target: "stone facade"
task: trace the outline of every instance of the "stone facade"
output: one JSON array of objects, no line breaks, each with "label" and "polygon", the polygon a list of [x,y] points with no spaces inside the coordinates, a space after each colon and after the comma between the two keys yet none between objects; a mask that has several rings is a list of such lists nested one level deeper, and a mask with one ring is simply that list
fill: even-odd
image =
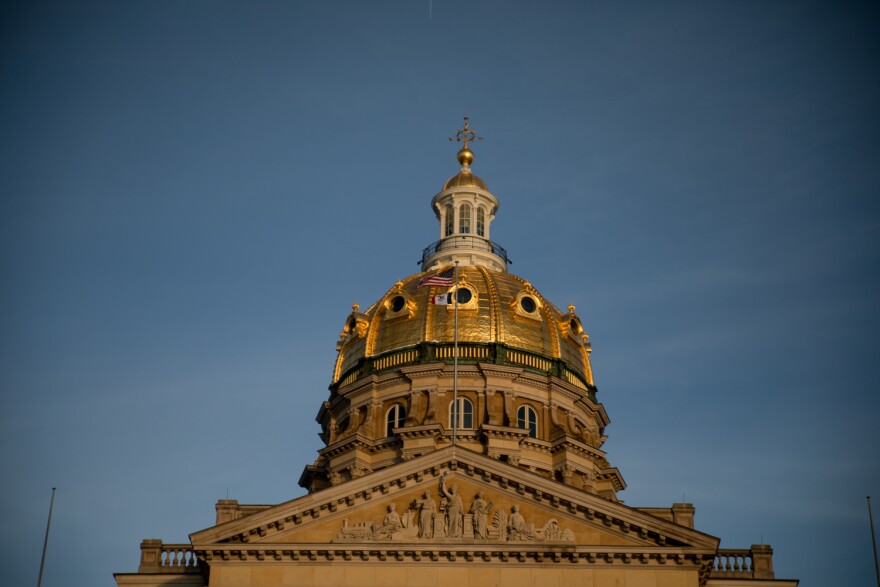
[{"label": "stone facade", "polygon": [[325,446],[299,479],[309,494],[275,506],[240,505],[234,500],[218,501],[216,526],[191,534],[187,545],[144,540],[138,572],[115,574],[118,586],[267,587],[293,586],[362,587],[396,586],[516,587],[522,585],[613,587],[794,586],[798,581],[774,578],[771,547],[762,544],[741,550],[719,550],[720,539],[695,530],[692,504],[674,504],[669,508],[633,508],[618,502],[625,483],[602,449],[609,420],[593,382],[589,339],[574,306],[559,310],[524,279],[507,273],[507,251],[487,238],[499,201],[469,167],[475,159],[467,144],[477,138],[466,122],[456,136],[465,146],[457,155],[462,168],[431,201],[441,228],[441,240],[424,249],[422,272],[399,281],[365,311],[355,304],[340,333],[329,397],[320,406],[317,417]]}]

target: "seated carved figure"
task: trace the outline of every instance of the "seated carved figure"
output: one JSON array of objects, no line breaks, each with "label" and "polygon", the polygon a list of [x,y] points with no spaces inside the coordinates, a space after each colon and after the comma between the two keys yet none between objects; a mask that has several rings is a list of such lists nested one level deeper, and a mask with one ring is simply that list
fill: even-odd
[{"label": "seated carved figure", "polygon": [[394,533],[399,531],[402,527],[401,519],[399,515],[396,511],[396,504],[390,503],[387,508],[388,512],[384,518],[382,525],[377,528],[374,533],[374,537],[379,538],[390,538]]},{"label": "seated carved figure", "polygon": [[511,514],[509,517],[507,527],[507,539],[512,541],[521,540],[530,540],[532,537],[531,533],[523,517],[519,512],[520,509],[518,505],[513,505]]}]

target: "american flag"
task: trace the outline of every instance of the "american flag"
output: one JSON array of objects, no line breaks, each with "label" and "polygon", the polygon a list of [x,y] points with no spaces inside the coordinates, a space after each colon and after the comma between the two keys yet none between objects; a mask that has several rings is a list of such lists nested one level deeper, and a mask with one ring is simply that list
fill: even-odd
[{"label": "american flag", "polygon": [[453,285],[454,268],[449,268],[441,272],[423,277],[418,283],[418,287],[442,286],[447,287]]}]

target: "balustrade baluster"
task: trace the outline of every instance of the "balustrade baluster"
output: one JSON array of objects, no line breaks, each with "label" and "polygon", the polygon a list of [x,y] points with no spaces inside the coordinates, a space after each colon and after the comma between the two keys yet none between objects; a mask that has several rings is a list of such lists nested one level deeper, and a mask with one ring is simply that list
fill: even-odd
[{"label": "balustrade baluster", "polygon": [[713,563],[712,573],[717,577],[740,578],[752,578],[754,573],[752,554],[749,550],[732,550],[724,549],[716,553]]}]

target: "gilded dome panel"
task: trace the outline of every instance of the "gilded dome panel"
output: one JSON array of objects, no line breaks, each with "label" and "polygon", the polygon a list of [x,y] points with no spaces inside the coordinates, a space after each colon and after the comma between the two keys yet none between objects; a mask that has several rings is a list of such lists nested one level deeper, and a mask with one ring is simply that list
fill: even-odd
[{"label": "gilded dome panel", "polygon": [[342,350],[340,351],[342,360],[341,364],[338,369],[337,378],[341,376],[352,368],[356,366],[358,362],[364,355],[366,344],[365,339],[356,339],[344,344]]},{"label": "gilded dome panel", "polygon": [[551,328],[555,325],[546,323],[540,312],[536,309],[532,317],[522,317],[516,311],[517,296],[525,289],[525,282],[515,276],[507,275],[508,279],[496,280],[496,285],[501,306],[501,310],[498,314],[499,326],[499,341],[514,347],[521,348],[550,357],[558,356],[553,346]]},{"label": "gilded dome panel", "polygon": [[[459,342],[485,343],[494,341],[495,337],[491,329],[492,306],[485,279],[474,267],[463,267],[459,273],[459,288],[468,299],[466,303],[459,304],[458,321],[459,330],[458,335]],[[442,305],[430,304],[431,325],[429,341],[450,342],[454,340],[455,311],[453,305]],[[454,291],[453,287],[437,287],[432,296]]]},{"label": "gilded dome panel", "polygon": [[571,365],[577,365],[583,362],[582,353],[583,343],[575,340],[568,336],[564,336],[562,339],[561,350],[561,358]]},{"label": "gilded dome panel", "polygon": [[461,172],[447,180],[444,185],[443,190],[458,187],[475,187],[487,192],[489,191],[486,182],[468,170],[462,170]]},{"label": "gilded dome panel", "polygon": [[[526,281],[516,276],[477,266],[464,266],[459,268],[459,289],[469,291],[469,296],[463,292],[458,312],[459,342],[463,344],[480,344],[501,343],[508,347],[544,357],[539,364],[549,366],[556,359],[560,359],[572,370],[585,376],[590,372],[582,334],[570,335],[570,315],[562,312],[546,300]],[[422,343],[447,345],[454,341],[455,312],[452,305],[431,303],[435,296],[453,293],[454,288],[442,286],[418,287],[418,282],[429,273],[418,273],[401,280],[363,314],[362,323],[369,325],[365,336],[350,335],[340,343],[341,362],[335,373],[335,380],[340,380],[363,359],[390,355],[401,349],[412,348]]]}]

